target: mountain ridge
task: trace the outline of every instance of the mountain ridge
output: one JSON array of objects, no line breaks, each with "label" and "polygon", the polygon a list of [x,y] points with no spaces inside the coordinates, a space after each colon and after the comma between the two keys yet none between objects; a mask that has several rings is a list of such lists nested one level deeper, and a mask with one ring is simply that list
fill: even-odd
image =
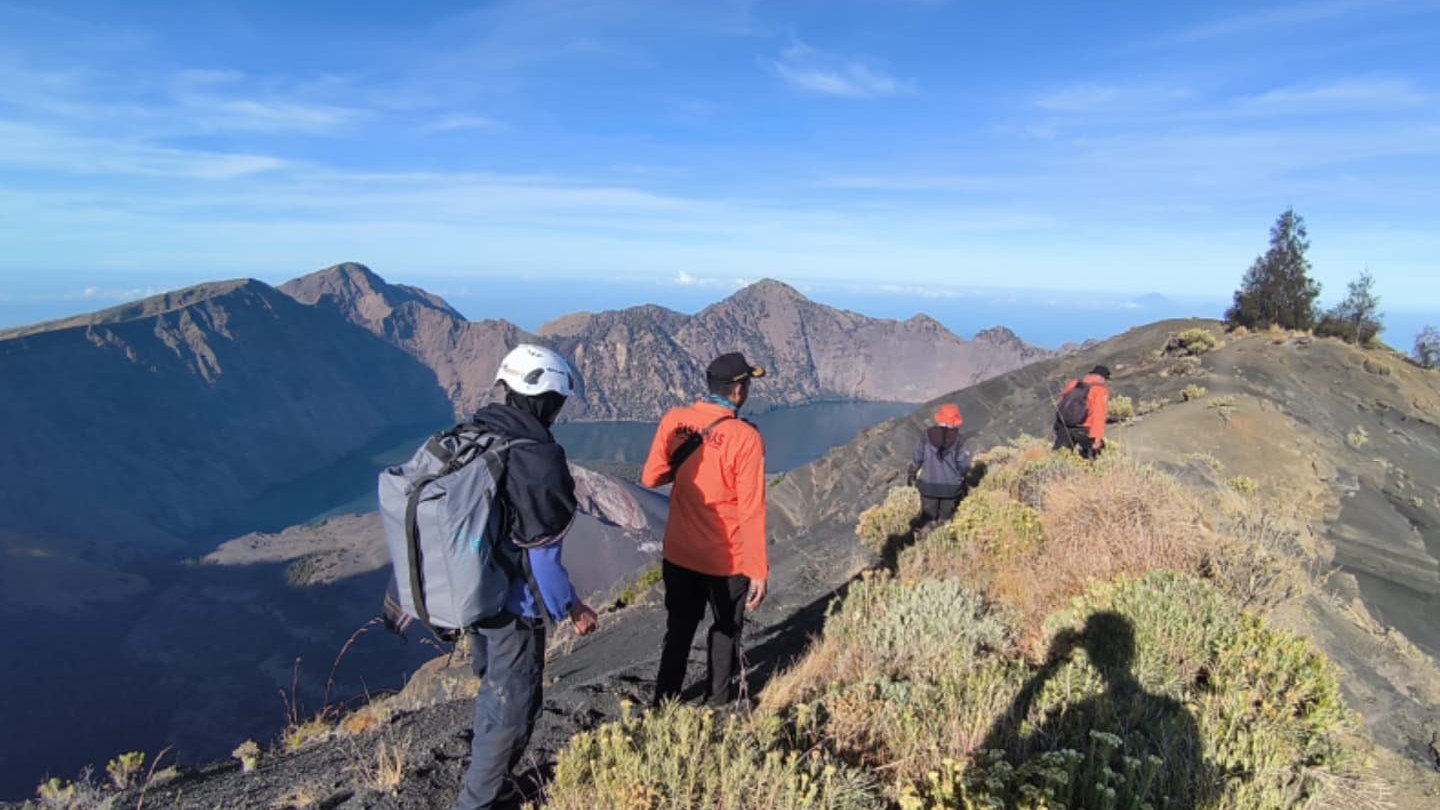
[{"label": "mountain ridge", "polygon": [[703,368],[722,352],[738,350],[772,374],[752,391],[752,408],[766,409],[826,400],[920,401],[943,390],[970,383],[1052,354],[1024,343],[1006,328],[988,328],[967,342],[924,314],[902,321],[872,317],[819,304],[784,282],[764,278],[690,315],[650,304],[598,312],[577,312],[554,318],[532,334],[505,320],[468,321],[438,296],[395,302],[397,289],[366,267],[351,263],[327,268],[283,284],[279,289],[309,305],[323,304],[402,349],[433,370],[455,405],[456,417],[463,417],[495,397],[489,372],[504,354],[494,347],[524,341],[550,342],[571,360],[586,382],[587,396],[562,417],[584,419],[657,419],[670,407],[703,395]]}]

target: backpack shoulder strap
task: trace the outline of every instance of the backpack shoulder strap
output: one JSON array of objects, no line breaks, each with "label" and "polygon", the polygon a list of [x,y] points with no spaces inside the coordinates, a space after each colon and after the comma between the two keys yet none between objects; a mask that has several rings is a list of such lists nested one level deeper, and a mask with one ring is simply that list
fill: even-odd
[{"label": "backpack shoulder strap", "polygon": [[698,433],[689,435],[676,449],[669,458],[670,470],[672,475],[700,446],[711,431],[721,423],[736,418],[733,414],[727,414],[717,419]]}]

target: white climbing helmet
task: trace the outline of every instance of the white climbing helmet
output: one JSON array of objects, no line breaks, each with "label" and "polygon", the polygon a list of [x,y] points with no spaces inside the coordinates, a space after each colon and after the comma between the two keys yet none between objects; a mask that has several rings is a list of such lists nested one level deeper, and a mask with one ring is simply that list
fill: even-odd
[{"label": "white climbing helmet", "polygon": [[505,382],[512,391],[523,395],[532,396],[550,392],[555,392],[567,397],[583,392],[583,385],[579,376],[562,356],[550,349],[532,344],[519,344],[502,359],[495,381]]}]

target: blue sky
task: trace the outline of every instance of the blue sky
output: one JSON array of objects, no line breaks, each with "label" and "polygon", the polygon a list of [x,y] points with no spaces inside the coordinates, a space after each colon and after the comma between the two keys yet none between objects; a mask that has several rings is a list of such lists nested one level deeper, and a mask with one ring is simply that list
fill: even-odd
[{"label": "blue sky", "polygon": [[1389,310],[1440,310],[1440,58],[1440,3],[1423,0],[1314,0],[1294,3],[600,2],[7,2],[0,0],[0,302],[31,312],[94,308],[107,301],[208,279],[248,275],[275,283],[343,260],[364,261],[390,280],[459,289],[489,279],[533,279],[559,291],[581,278],[717,293],[758,277],[921,300],[992,286],[1049,296],[1069,290],[1224,301],[1259,252],[1276,215],[1291,204],[1310,224],[1314,272],[1331,300],[1367,266]]}]

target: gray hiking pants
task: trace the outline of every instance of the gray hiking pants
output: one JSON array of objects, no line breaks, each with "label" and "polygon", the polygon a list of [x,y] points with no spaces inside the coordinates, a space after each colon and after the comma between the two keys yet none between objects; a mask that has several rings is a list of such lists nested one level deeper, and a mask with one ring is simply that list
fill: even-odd
[{"label": "gray hiking pants", "polygon": [[468,631],[472,647],[472,669],[482,682],[475,704],[471,758],[455,808],[459,810],[488,810],[496,805],[497,798],[506,794],[505,784],[527,745],[542,706],[542,680],[544,663],[545,627],[541,619],[526,619],[506,613],[494,620],[489,620]]}]

